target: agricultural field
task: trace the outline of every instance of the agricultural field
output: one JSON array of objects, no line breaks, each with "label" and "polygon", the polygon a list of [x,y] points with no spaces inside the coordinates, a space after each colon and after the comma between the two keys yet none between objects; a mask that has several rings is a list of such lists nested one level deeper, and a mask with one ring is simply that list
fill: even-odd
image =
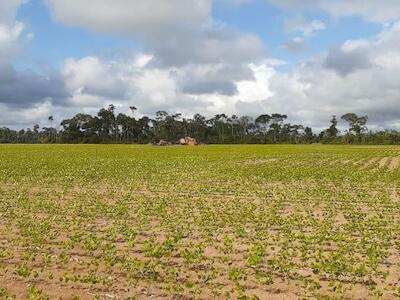
[{"label": "agricultural field", "polygon": [[392,299],[400,296],[400,147],[378,146],[333,146],[311,145],[161,147],[128,145],[1,145],[0,150],[0,299],[309,299]]}]

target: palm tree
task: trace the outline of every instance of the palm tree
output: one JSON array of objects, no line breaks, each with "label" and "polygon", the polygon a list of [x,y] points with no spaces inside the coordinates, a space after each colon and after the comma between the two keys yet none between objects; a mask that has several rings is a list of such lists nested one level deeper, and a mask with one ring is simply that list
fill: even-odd
[{"label": "palm tree", "polygon": [[138,109],[134,106],[131,106],[129,107],[132,112],[133,115],[134,113],[134,112]]},{"label": "palm tree", "polygon": [[132,136],[132,140],[133,140],[134,132],[134,117],[135,111],[138,109],[134,106],[131,106],[129,107],[132,113],[131,131]]},{"label": "palm tree", "polygon": [[54,117],[53,116],[49,116],[48,119],[50,121],[51,127],[52,129],[52,122],[54,121]]},{"label": "palm tree", "polygon": [[48,119],[50,122],[50,126],[51,124],[50,129],[50,141],[52,138],[53,129],[53,125],[54,117],[53,116],[49,116]]}]

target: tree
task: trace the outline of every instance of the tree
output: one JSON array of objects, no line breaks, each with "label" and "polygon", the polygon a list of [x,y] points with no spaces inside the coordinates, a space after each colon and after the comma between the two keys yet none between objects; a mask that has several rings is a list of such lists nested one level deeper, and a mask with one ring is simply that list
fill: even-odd
[{"label": "tree", "polygon": [[271,120],[272,119],[270,115],[266,114],[264,114],[259,116],[258,116],[255,121],[255,124],[257,128],[264,136],[264,143],[267,143],[267,136],[268,132],[269,124]]},{"label": "tree", "polygon": [[133,115],[134,113],[134,112],[138,109],[134,106],[131,106],[129,107],[132,112]]},{"label": "tree", "polygon": [[207,139],[207,135],[209,132],[209,126],[208,128],[206,117],[198,113],[193,116],[193,119],[189,120],[188,119],[189,127],[189,134],[193,135],[196,139],[200,140],[204,140],[203,141]]},{"label": "tree", "polygon": [[315,137],[313,133],[312,128],[308,127],[307,126],[304,130],[306,142],[308,143],[312,143]]},{"label": "tree", "polygon": [[239,124],[241,135],[242,142],[245,138],[249,133],[249,131],[253,123],[253,118],[249,116],[243,116],[239,118]]},{"label": "tree", "polygon": [[218,133],[219,139],[223,144],[225,140],[224,135],[224,129],[228,118],[227,115],[223,113],[224,114],[218,114],[214,117],[216,128]]},{"label": "tree", "polygon": [[235,135],[236,137],[235,130],[235,126],[236,128],[239,124],[239,120],[238,116],[234,114],[234,115],[231,116],[228,120],[229,124],[231,125],[232,141],[235,141]]},{"label": "tree", "polygon": [[53,124],[54,118],[53,116],[49,116],[48,119],[50,122],[50,131],[49,129],[50,135],[49,133],[50,137],[50,140],[52,140]]},{"label": "tree", "polygon": [[94,117],[90,116],[92,115],[79,113],[70,119],[66,119],[61,122],[61,126],[63,127],[64,138],[65,138],[67,142],[71,142],[84,141],[87,137],[89,140],[93,133],[90,127],[92,118]]},{"label": "tree", "polygon": [[277,142],[277,138],[282,127],[283,121],[287,119],[287,115],[284,115],[275,113],[271,115],[271,123],[270,127],[273,134],[273,140],[275,144]]},{"label": "tree", "polygon": [[140,142],[147,142],[151,141],[154,137],[154,133],[151,130],[150,124],[151,124],[153,120],[146,116],[143,116],[143,117],[139,119],[137,123],[137,127],[139,132],[137,138],[139,143]]},{"label": "tree", "polygon": [[135,120],[134,116],[135,112],[137,109],[135,106],[131,106],[129,107],[132,113],[131,126],[131,137],[133,140],[134,136],[134,129],[135,125],[134,127]]},{"label": "tree", "polygon": [[54,120],[54,117],[53,116],[49,116],[48,118],[49,122],[50,120],[51,128],[53,127],[52,124]]},{"label": "tree", "polygon": [[336,138],[339,131],[338,132],[337,125],[338,123],[336,115],[333,115],[331,120],[330,121],[331,125],[330,126],[326,131],[327,136],[330,138]]},{"label": "tree", "polygon": [[168,116],[169,115],[168,112],[164,111],[157,111],[155,120],[153,120],[154,135],[158,140],[162,139],[166,139],[166,131],[165,127],[166,119]]},{"label": "tree", "polygon": [[305,128],[301,125],[295,124],[294,125],[288,124],[289,130],[289,134],[293,139],[295,144],[299,143],[300,137],[301,139],[302,132],[304,129]]},{"label": "tree", "polygon": [[132,114],[115,113],[116,107],[112,103],[108,107],[102,108],[94,115],[79,113],[72,117],[61,121],[62,130],[58,131],[53,126],[54,117],[49,115],[48,119],[50,126],[41,128],[37,125],[26,130],[14,130],[4,127],[0,129],[0,143],[50,143],[54,142],[77,143],[96,143],[129,142],[146,143],[153,142],[163,139],[173,143],[178,141],[182,136],[191,136],[204,143],[310,143],[314,142],[333,143],[390,144],[400,144],[400,132],[393,130],[388,130],[376,132],[367,131],[366,124],[368,120],[368,116],[359,116],[354,113],[347,113],[340,117],[349,124],[349,129],[345,135],[340,135],[337,128],[338,119],[334,114],[330,120],[330,126],[319,134],[315,135],[310,127],[305,127],[300,124],[293,124],[286,122],[287,115],[275,113],[271,115],[265,114],[258,116],[254,121],[252,117],[234,115],[228,116],[222,112],[209,119],[200,114],[194,114],[192,118],[183,117],[180,113],[171,114],[162,110],[156,112],[154,120],[147,116],[135,119],[136,106],[129,107]]},{"label": "tree", "polygon": [[118,129],[118,134],[122,137],[120,138],[124,139],[124,137],[126,142],[128,139],[129,134],[130,130],[129,129],[132,123],[132,118],[131,118],[125,114],[119,113],[116,118],[117,127]]},{"label": "tree", "polygon": [[361,136],[361,135],[367,128],[366,129],[366,125],[368,118],[368,116],[361,116],[361,117],[354,113],[348,113],[343,115],[342,114],[341,119],[342,119],[349,123],[349,133],[355,133],[356,137],[360,142]]},{"label": "tree", "polygon": [[101,108],[97,114],[97,115],[101,123],[101,125],[100,134],[103,140],[103,141],[107,140],[110,136],[115,138],[116,140],[117,138],[117,133],[115,111],[115,106],[112,104],[110,104],[107,109]]}]

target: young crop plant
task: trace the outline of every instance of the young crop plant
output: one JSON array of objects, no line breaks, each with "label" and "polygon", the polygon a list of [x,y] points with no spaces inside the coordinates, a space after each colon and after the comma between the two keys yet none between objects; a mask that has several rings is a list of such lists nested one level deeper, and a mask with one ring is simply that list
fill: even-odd
[{"label": "young crop plant", "polygon": [[400,147],[394,146],[254,145],[207,146],[201,147],[155,147],[139,145],[0,145],[0,299],[11,299],[94,299],[136,299],[159,298],[210,299],[214,298],[241,299],[268,299],[276,297],[286,299],[393,299],[400,294],[397,278],[399,267],[400,237],[400,168],[388,170],[400,155]]}]

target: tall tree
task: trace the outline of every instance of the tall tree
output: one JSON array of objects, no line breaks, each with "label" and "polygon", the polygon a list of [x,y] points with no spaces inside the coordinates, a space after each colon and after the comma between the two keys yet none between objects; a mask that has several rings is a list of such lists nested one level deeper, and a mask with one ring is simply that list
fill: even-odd
[{"label": "tall tree", "polygon": [[131,127],[131,139],[133,140],[135,133],[134,135],[135,129],[135,125],[134,127],[135,122],[134,113],[135,115],[135,111],[138,109],[134,106],[130,106],[129,108],[130,108],[132,114]]},{"label": "tall tree", "polygon": [[223,113],[224,114],[216,114],[214,118],[217,131],[219,136],[219,139],[223,144],[225,140],[224,136],[225,126],[225,125],[227,121],[227,115]]},{"label": "tall tree", "polygon": [[361,135],[367,128],[366,129],[366,124],[368,120],[368,116],[358,116],[357,114],[353,113],[348,113],[341,116],[341,119],[345,120],[349,125],[349,133],[355,133],[356,136],[359,141],[361,140]]},{"label": "tall tree", "polygon": [[52,124],[54,120],[54,117],[53,116],[49,116],[48,119],[50,121],[50,125],[52,129],[53,127],[53,125]]},{"label": "tall tree", "polygon": [[231,126],[232,141],[234,142],[236,138],[235,129],[238,126],[239,122],[239,118],[236,114],[232,115],[229,119],[229,123]]},{"label": "tall tree", "polygon": [[267,141],[267,137],[269,129],[269,124],[271,120],[272,119],[270,115],[266,114],[262,114],[256,118],[255,123],[256,126],[258,131],[263,134],[264,138],[264,142],[266,145]]},{"label": "tall tree", "polygon": [[54,139],[53,138],[53,124],[54,118],[53,116],[49,116],[48,119],[50,122],[50,131],[49,129],[50,133],[50,140]]},{"label": "tall tree", "polygon": [[249,130],[250,130],[253,123],[253,118],[249,116],[243,116],[239,118],[239,127],[240,125],[241,138],[242,142],[244,141],[245,137],[249,134]]},{"label": "tall tree", "polygon": [[117,133],[115,111],[115,106],[112,104],[110,104],[107,109],[101,108],[97,114],[97,115],[101,123],[101,129],[100,134],[104,142],[106,140],[110,137],[114,137],[115,140],[117,137]]},{"label": "tall tree", "polygon": [[336,115],[333,115],[331,120],[330,121],[331,125],[330,126],[326,131],[326,133],[329,138],[333,138],[337,137],[338,132],[339,132],[337,128],[338,123]]},{"label": "tall tree", "polygon": [[284,120],[288,119],[287,118],[287,115],[275,113],[271,115],[271,123],[270,127],[273,134],[273,139],[275,144],[277,142],[277,138],[279,134],[283,124]]}]

